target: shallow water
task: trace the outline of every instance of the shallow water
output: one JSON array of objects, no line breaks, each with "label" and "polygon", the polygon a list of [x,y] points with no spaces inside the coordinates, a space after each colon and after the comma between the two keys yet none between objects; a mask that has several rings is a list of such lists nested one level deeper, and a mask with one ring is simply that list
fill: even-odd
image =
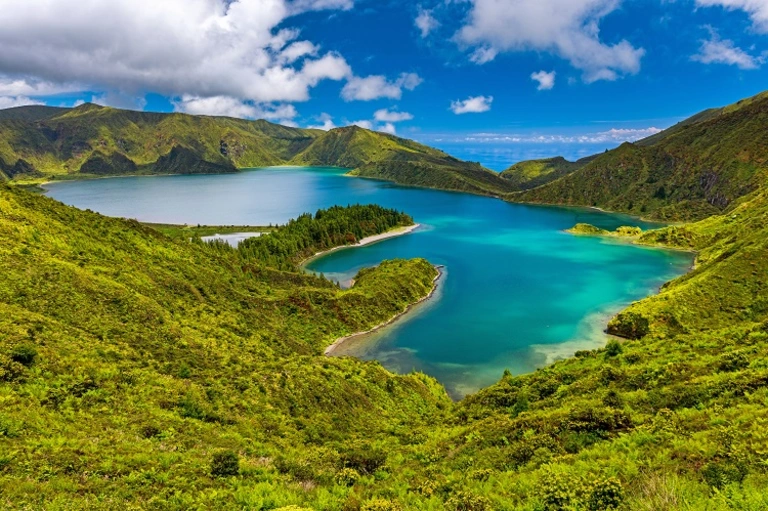
[{"label": "shallow water", "polygon": [[691,254],[643,248],[596,238],[571,236],[562,231],[582,221],[610,229],[623,225],[652,226],[632,218],[587,209],[517,205],[464,194],[402,187],[382,182],[345,177],[340,169],[268,168],[231,175],[144,177],[58,183],[46,186],[50,196],[68,204],[114,216],[132,217],[146,222],[218,225],[257,225],[280,224],[300,214],[335,205],[374,203],[406,211],[424,226],[414,233],[363,247],[337,251],[312,262],[308,268],[339,281],[350,280],[359,269],[395,257],[425,257],[434,264],[445,265],[445,274],[436,297],[390,327],[347,343],[334,353],[379,360],[387,367],[397,372],[422,371],[435,376],[457,397],[496,382],[506,367],[514,373],[528,372],[581,349],[599,346],[606,341],[602,329],[610,316],[628,304],[655,292],[661,284],[685,272],[693,262]]}]

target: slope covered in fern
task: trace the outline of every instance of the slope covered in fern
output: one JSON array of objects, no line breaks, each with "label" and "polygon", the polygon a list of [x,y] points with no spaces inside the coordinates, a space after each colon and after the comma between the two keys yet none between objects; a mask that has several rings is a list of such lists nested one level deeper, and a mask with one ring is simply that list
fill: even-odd
[{"label": "slope covered in fern", "polygon": [[725,108],[707,111],[645,141],[633,144],[628,143],[599,156],[579,170],[546,185],[512,196],[511,200],[593,206],[665,220],[696,220],[724,211],[736,200],[755,190],[764,183],[768,162],[768,96],[761,94]]}]

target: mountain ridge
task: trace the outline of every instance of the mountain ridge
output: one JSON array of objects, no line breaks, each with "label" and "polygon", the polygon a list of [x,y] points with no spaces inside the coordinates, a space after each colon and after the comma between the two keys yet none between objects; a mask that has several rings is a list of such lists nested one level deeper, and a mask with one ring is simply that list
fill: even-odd
[{"label": "mountain ridge", "polygon": [[288,127],[262,120],[250,121],[228,117],[196,116],[180,113],[159,113],[122,110],[87,103],[74,108],[22,107],[0,112],[0,176],[15,180],[50,178],[54,179],[127,175],[182,173],[227,173],[246,168],[288,164],[337,166],[350,169],[353,175],[385,179],[400,183],[494,195],[512,190],[496,174],[475,163],[463,162],[441,151],[407,139],[354,126],[333,129],[328,131]]},{"label": "mountain ridge", "polygon": [[762,93],[725,107],[706,110],[662,132],[635,143],[625,143],[617,148],[595,156],[592,160],[556,179],[535,188],[510,195],[509,199],[514,201],[592,206],[662,220],[698,220],[723,211],[733,202],[759,188],[768,171],[768,93]]}]

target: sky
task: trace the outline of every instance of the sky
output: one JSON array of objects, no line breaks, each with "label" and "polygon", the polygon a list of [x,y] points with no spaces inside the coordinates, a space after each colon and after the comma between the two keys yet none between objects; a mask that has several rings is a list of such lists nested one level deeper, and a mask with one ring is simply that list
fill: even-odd
[{"label": "sky", "polygon": [[327,129],[353,124],[418,140],[499,171],[522,159],[564,155],[572,160],[648,136],[704,109],[728,104],[768,89],[768,0],[364,0],[0,0],[0,109],[28,104],[72,106],[89,101],[120,108],[266,119],[286,125]]}]

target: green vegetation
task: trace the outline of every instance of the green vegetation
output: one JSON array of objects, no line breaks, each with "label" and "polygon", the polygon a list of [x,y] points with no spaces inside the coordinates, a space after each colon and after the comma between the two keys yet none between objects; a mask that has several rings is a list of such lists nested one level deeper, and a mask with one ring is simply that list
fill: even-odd
[{"label": "green vegetation", "polygon": [[205,226],[199,225],[195,226],[185,225],[167,224],[149,223],[143,222],[143,224],[161,232],[167,236],[176,239],[183,239],[200,238],[217,235],[222,235],[240,233],[263,233],[275,231],[276,227],[272,226]]},{"label": "green vegetation", "polygon": [[[426,260],[392,261],[360,272],[350,291],[294,268],[303,255],[412,222],[402,213],[375,207],[335,208],[302,217],[237,249],[184,235],[169,237],[150,227],[77,210],[15,187],[0,185],[0,377],[0,502],[6,509],[164,509],[519,511],[591,510],[764,510],[768,505],[768,187],[756,181],[757,190],[742,194],[702,221],[645,232],[626,227],[610,233],[582,224],[574,233],[621,236],[632,242],[698,251],[694,271],[665,285],[658,295],[632,305],[609,324],[610,331],[624,338],[521,377],[505,373],[497,384],[453,404],[435,380],[420,374],[394,376],[376,363],[322,357],[323,349],[338,337],[382,323],[431,291],[436,271]],[[737,117],[763,104],[759,97],[704,121],[715,132],[726,117],[739,130],[751,122]],[[729,152],[729,135],[721,133],[724,143],[694,148],[702,161]],[[701,124],[692,123],[654,144],[671,147]],[[552,198],[567,203],[575,194]],[[614,167],[616,176],[633,168]]]},{"label": "green vegetation", "polygon": [[708,110],[661,133],[635,144],[625,143],[621,147],[598,156],[580,169],[543,186],[510,196],[509,200],[594,206],[665,220],[697,220],[726,211],[735,201],[759,188],[766,179],[766,163],[768,159],[768,94],[764,93],[725,108]]},{"label": "green vegetation", "polygon": [[556,157],[547,159],[535,160],[531,160],[518,163],[501,173],[501,177],[509,181],[514,190],[526,190],[538,187],[572,173],[580,169],[596,157],[593,156],[581,159],[575,162],[571,162],[562,157]]},{"label": "green vegetation", "polygon": [[333,130],[321,136],[305,151],[293,159],[292,163],[299,165],[328,165],[351,168],[350,175],[385,180],[407,185],[450,190],[455,190],[485,195],[497,195],[514,189],[494,172],[484,168],[478,163],[462,162],[441,151],[405,139],[352,126]]},{"label": "green vegetation", "polygon": [[640,237],[644,233],[639,227],[625,226],[619,227],[613,231],[608,231],[589,224],[580,223],[565,231],[574,234],[581,235],[604,236],[609,237],[628,238],[635,239]]},{"label": "green vegetation", "polygon": [[248,259],[258,260],[272,267],[284,270],[297,270],[300,262],[318,253],[337,247],[356,244],[364,238],[386,232],[396,228],[413,225],[413,219],[403,213],[373,205],[369,206],[356,205],[347,207],[335,207],[319,211],[314,215],[304,214],[268,236],[247,239],[240,243],[238,251]]},{"label": "green vegetation", "polygon": [[249,121],[229,118],[126,111],[86,104],[73,109],[42,107],[24,107],[0,111],[0,181],[11,179],[15,182],[33,183],[51,179],[70,179],[124,175],[222,173],[236,172],[241,168],[288,164],[316,166],[335,166],[352,169],[353,175],[383,179],[405,184],[495,195],[514,190],[495,173],[476,163],[462,162],[441,151],[404,139],[355,127],[341,128],[328,131],[292,128],[261,121]]}]

